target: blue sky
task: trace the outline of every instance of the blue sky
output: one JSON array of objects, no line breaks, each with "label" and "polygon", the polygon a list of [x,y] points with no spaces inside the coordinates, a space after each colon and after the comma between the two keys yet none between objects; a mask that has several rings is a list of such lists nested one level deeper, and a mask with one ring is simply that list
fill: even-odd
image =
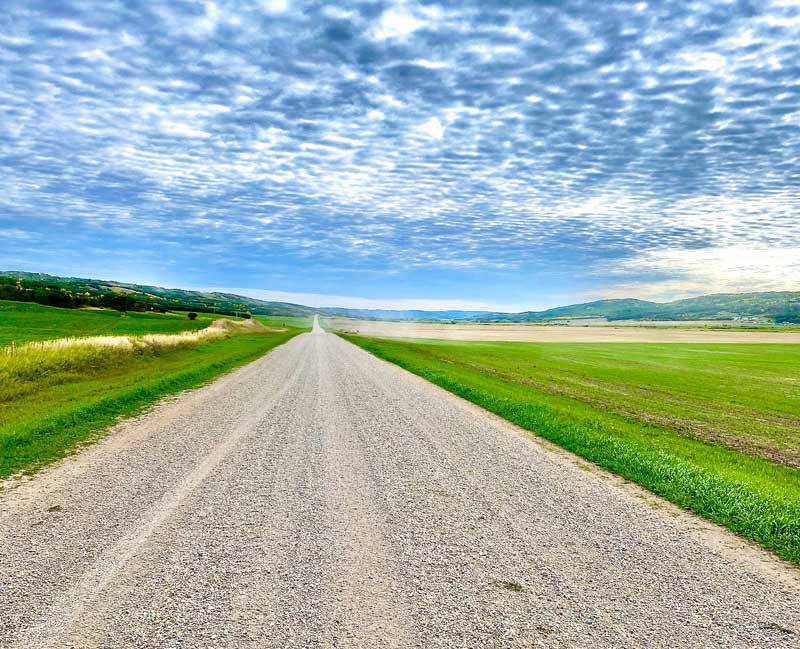
[{"label": "blue sky", "polygon": [[5,0],[0,18],[0,267],[201,288],[221,288],[315,304],[395,307],[535,308],[601,297],[671,298],[720,291],[800,289],[800,4],[791,0],[622,2],[564,1],[337,2],[190,0],[176,2]]}]

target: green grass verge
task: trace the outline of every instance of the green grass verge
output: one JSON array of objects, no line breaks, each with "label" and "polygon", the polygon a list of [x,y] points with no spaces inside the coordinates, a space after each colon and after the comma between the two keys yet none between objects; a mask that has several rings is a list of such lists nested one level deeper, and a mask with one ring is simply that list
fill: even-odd
[{"label": "green grass verge", "polygon": [[121,357],[114,363],[82,364],[71,375],[43,380],[37,388],[0,401],[0,479],[23,471],[29,473],[69,453],[82,443],[91,440],[121,417],[134,414],[162,397],[203,384],[223,373],[252,361],[302,331],[294,328],[285,332],[236,335],[186,349],[179,349],[158,354]]},{"label": "green grass verge", "polygon": [[[345,335],[347,340],[384,359],[394,363],[609,470],[642,485],[661,496],[766,547],[787,560],[800,564],[800,470],[697,438],[665,421],[647,419],[648,392],[652,393],[655,413],[668,401],[678,422],[690,421],[701,412],[707,413],[703,421],[726,422],[724,411],[730,405],[749,409],[751,428],[778,413],[790,425],[798,419],[797,396],[783,404],[782,385],[775,377],[795,378],[800,361],[795,345],[740,346],[736,345],[679,345],[479,343],[379,339]],[[704,382],[714,383],[712,375],[704,376],[704,369],[720,362],[732,363],[732,373],[725,381],[694,394]],[[733,361],[720,361],[727,353],[744,355]],[[609,387],[598,401],[599,383]],[[697,409],[702,402],[709,404],[708,410]],[[786,443],[796,448],[797,436]]]},{"label": "green grass verge", "polygon": [[175,334],[184,331],[201,329],[210,325],[211,315],[201,316],[197,321],[190,321],[186,314],[126,313],[110,310],[89,310],[57,308],[30,303],[0,300],[0,348],[10,344],[69,337],[82,337],[100,335],[139,335],[153,333]]}]

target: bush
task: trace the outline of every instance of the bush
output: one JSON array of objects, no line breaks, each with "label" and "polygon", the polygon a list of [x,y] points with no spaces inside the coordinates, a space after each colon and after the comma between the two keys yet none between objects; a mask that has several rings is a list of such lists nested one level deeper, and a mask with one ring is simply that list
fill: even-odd
[{"label": "bush", "polygon": [[194,312],[189,312],[188,314],[188,318],[193,321],[197,319],[198,315],[198,313]]}]

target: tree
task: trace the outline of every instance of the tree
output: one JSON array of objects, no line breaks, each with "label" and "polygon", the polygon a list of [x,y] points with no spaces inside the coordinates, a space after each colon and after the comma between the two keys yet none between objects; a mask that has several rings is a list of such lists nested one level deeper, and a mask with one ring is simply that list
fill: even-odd
[{"label": "tree", "polygon": [[188,318],[193,321],[197,319],[198,315],[198,313],[194,312],[189,312],[188,314]]}]

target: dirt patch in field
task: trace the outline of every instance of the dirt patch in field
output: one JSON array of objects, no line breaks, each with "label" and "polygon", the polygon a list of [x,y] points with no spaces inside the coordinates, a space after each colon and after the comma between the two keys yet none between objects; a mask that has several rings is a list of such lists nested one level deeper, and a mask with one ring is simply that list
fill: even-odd
[{"label": "dirt patch in field", "polygon": [[472,341],[558,342],[562,343],[575,342],[599,343],[608,342],[664,343],[787,343],[800,344],[800,331],[737,331],[670,328],[601,325],[574,327],[554,325],[500,324],[449,324],[371,321],[333,318],[325,320],[324,324],[327,329],[368,336],[399,338],[415,338]]}]

